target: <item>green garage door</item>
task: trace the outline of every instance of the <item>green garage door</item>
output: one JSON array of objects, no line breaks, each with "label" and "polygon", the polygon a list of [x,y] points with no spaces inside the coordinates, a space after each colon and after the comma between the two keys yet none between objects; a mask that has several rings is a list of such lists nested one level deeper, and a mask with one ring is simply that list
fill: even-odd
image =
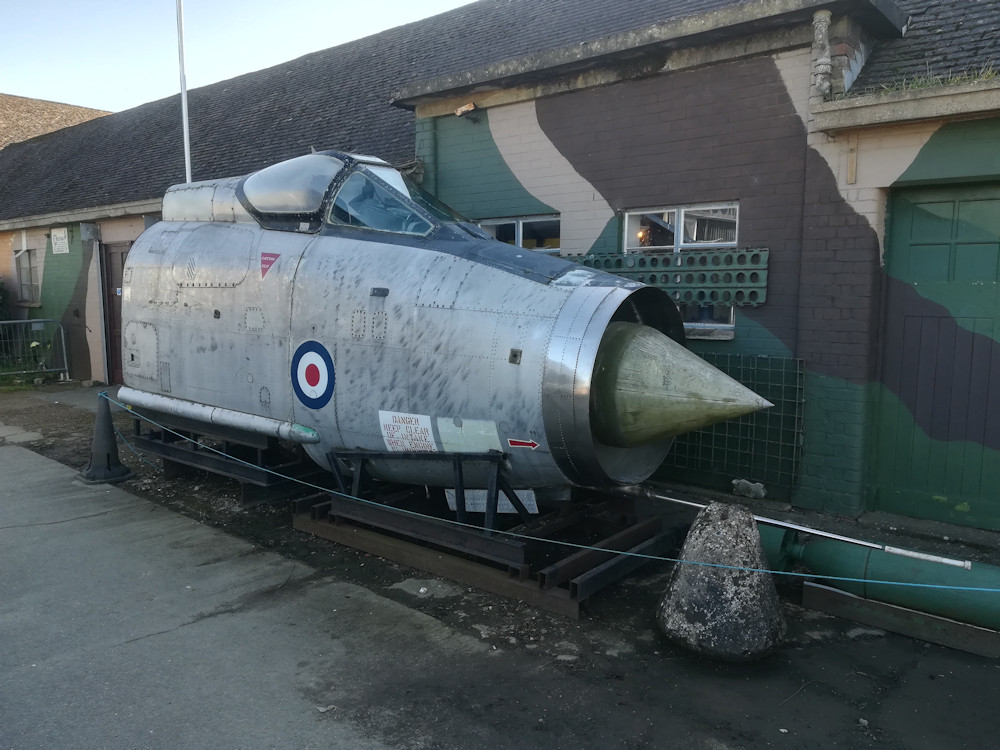
[{"label": "green garage door", "polygon": [[895,193],[890,208],[886,258],[888,276],[880,380],[877,390],[874,432],[873,492],[875,508],[909,516],[1000,529],[1000,345],[1000,185],[911,190]]}]

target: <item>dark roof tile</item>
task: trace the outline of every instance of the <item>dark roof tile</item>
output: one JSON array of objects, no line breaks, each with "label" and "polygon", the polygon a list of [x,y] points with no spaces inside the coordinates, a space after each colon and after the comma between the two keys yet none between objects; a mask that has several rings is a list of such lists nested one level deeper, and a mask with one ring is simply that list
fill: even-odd
[{"label": "dark roof tile", "polygon": [[[188,92],[193,180],[247,173],[275,161],[308,152],[310,146],[371,153],[396,163],[412,160],[414,139],[413,114],[390,106],[390,93],[400,85],[528,54],[534,50],[579,42],[669,19],[738,4],[730,0],[634,0],[615,4],[602,0],[483,0],[460,8],[262,70]],[[12,145],[0,153],[0,220],[154,198],[185,177],[179,94],[55,134]]]},{"label": "dark roof tile", "polygon": [[[311,146],[365,152],[399,163],[412,159],[414,142],[413,114],[390,106],[390,94],[401,86],[528,55],[535,51],[562,47],[661,22],[738,5],[749,0],[631,0],[619,4],[601,0],[482,0],[449,12],[299,58],[274,67],[188,91],[193,175],[194,180],[247,173],[276,161],[307,152]],[[160,197],[169,185],[183,181],[184,167],[179,94],[54,133],[14,144],[0,151],[0,220]],[[899,0],[904,7],[959,6],[968,9],[969,29],[995,19],[997,0],[957,0],[947,3],[919,3],[914,0]],[[918,32],[916,48],[890,42],[876,52],[873,64],[894,50],[919,56],[929,37]]]},{"label": "dark roof tile", "polygon": [[924,85],[975,76],[984,72],[993,77],[1000,73],[1000,0],[896,0],[898,6],[911,17],[910,27],[903,38],[882,41],[876,48],[851,90],[852,95]]},{"label": "dark roof tile", "polygon": [[19,142],[36,136],[72,126],[110,113],[105,111],[65,104],[4,94],[0,94],[0,150],[11,143]]}]

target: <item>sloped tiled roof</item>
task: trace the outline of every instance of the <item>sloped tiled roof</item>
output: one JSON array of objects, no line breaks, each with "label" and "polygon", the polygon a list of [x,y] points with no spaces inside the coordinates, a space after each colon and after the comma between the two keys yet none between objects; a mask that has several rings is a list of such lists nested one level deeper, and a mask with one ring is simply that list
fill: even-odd
[{"label": "sloped tiled roof", "polygon": [[[482,0],[452,11],[319,52],[268,69],[188,91],[193,175],[194,180],[248,173],[272,162],[307,152],[310,146],[372,153],[397,164],[412,159],[415,139],[412,113],[390,106],[391,93],[406,85],[530,55],[536,51],[564,47],[668,21],[744,5],[772,6],[765,0],[630,0],[621,4],[601,0]],[[184,167],[179,94],[0,149],[0,220],[159,198],[168,186],[184,180]],[[948,3],[899,0],[907,8],[950,6],[994,6],[999,0],[952,0]],[[869,6],[864,0],[798,0],[797,6]],[[872,7],[890,0],[871,0]]]},{"label": "sloped tiled roof", "polygon": [[5,94],[0,94],[0,150],[10,144],[68,127],[108,114],[106,111]]},{"label": "sloped tiled roof", "polygon": [[849,93],[856,95],[926,84],[934,80],[944,83],[964,77],[971,79],[984,72],[990,76],[1000,75],[1000,0],[896,0],[898,6],[912,18],[909,29],[903,38],[882,41],[877,47]]},{"label": "sloped tiled roof", "polygon": [[[415,139],[412,113],[390,106],[390,93],[401,85],[528,54],[535,50],[586,41],[673,18],[708,12],[749,0],[632,0],[620,4],[603,0],[482,0],[452,11],[319,52],[274,67],[188,92],[193,180],[247,173],[272,162],[307,152],[310,146],[367,152],[397,163],[412,159]],[[47,136],[14,145],[0,151],[0,220],[160,197],[168,186],[184,180],[183,146],[179,94]]]}]

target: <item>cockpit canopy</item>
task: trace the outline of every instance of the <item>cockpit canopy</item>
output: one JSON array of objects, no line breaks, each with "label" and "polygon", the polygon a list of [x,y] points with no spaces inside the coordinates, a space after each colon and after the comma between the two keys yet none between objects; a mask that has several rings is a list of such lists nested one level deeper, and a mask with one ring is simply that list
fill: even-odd
[{"label": "cockpit canopy", "polygon": [[248,176],[242,184],[243,197],[252,213],[293,215],[312,214],[319,212],[330,184],[344,167],[344,162],[334,157],[317,153],[312,153],[270,166]]},{"label": "cockpit canopy", "polygon": [[302,232],[318,232],[324,225],[351,227],[416,236],[427,236],[440,224],[466,221],[385,162],[377,158],[332,152],[317,152],[272,165],[245,178],[236,191],[240,201],[250,214],[265,228]]}]

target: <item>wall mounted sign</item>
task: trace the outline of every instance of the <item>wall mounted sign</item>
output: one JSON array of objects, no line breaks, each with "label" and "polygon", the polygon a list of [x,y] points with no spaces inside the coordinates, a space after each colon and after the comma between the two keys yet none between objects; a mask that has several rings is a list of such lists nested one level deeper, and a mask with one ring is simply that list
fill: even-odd
[{"label": "wall mounted sign", "polygon": [[51,230],[50,237],[51,235],[52,251],[53,254],[69,254],[69,249],[68,232],[67,228],[56,228]]}]

